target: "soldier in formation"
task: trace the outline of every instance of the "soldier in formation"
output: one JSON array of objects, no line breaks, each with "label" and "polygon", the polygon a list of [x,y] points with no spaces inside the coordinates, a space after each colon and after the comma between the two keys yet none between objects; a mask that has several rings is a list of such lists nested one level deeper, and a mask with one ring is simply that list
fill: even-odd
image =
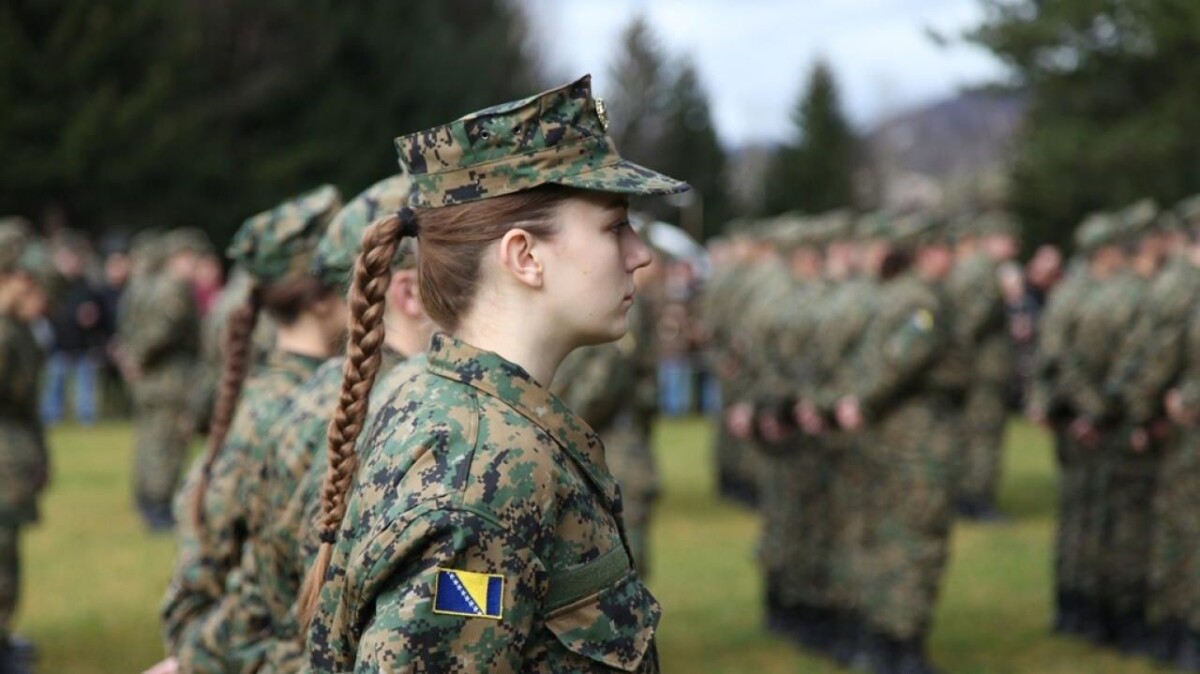
[{"label": "soldier in formation", "polygon": [[0,501],[0,674],[22,674],[33,671],[34,650],[31,644],[13,634],[12,627],[20,595],[21,573],[20,535],[23,528],[38,521],[40,496],[49,482],[50,466],[45,434],[38,410],[38,388],[45,356],[32,330],[32,323],[45,317],[62,281],[54,267],[44,243],[37,239],[30,224],[21,217],[0,218],[0,481],[3,485]]},{"label": "soldier in formation", "polygon": [[1042,325],[1030,416],[1053,430],[1061,469],[1059,525],[1055,561],[1056,605],[1055,630],[1130,654],[1150,655],[1189,671],[1200,671],[1200,643],[1196,637],[1197,532],[1191,507],[1196,496],[1195,441],[1195,400],[1184,395],[1194,385],[1196,342],[1192,340],[1200,282],[1196,239],[1200,232],[1199,201],[1193,199],[1165,212],[1146,200],[1117,212],[1094,214],[1085,219],[1075,234],[1079,258],[1071,263],[1066,279],[1051,295]]},{"label": "soldier in formation", "polygon": [[[767,626],[805,648],[878,673],[922,674],[934,670],[924,650],[948,553],[949,535],[956,508],[973,517],[992,518],[1011,364],[997,269],[1015,250],[1015,226],[1003,213],[984,213],[953,224],[930,213],[872,213],[861,216],[836,211],[815,216],[788,215],[744,228],[733,236],[746,261],[718,273],[707,300],[714,359],[726,361],[724,437],[719,459],[724,489],[742,479],[753,481],[765,524],[759,550],[763,571]],[[749,464],[754,455],[758,473],[739,479],[735,467]]]}]

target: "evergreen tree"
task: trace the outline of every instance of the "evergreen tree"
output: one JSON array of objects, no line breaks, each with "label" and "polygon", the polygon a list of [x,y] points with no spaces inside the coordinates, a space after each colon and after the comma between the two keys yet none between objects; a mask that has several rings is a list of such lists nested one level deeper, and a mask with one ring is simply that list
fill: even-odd
[{"label": "evergreen tree", "polygon": [[1200,76],[1200,4],[1190,0],[982,0],[986,19],[966,37],[988,48],[1010,67],[1014,78],[1009,84],[1029,90],[1032,105],[1017,144],[1012,180],[1011,206],[1025,221],[1029,243],[1068,243],[1073,227],[1091,210],[1116,208],[1147,195],[1168,204],[1200,189],[1200,90],[1195,85]]},{"label": "evergreen tree", "polygon": [[[729,215],[729,199],[724,181],[726,158],[714,126],[707,95],[703,88],[693,63],[687,58],[680,61],[674,83],[670,90],[665,131],[661,146],[661,153],[654,165],[669,175],[686,180],[692,187],[691,199],[696,201],[688,207],[700,216],[699,231],[690,232],[703,239],[719,234]],[[693,224],[684,218],[686,225],[692,228]]]},{"label": "evergreen tree", "polygon": [[622,32],[617,60],[611,69],[612,87],[604,95],[611,122],[610,133],[623,155],[632,161],[653,165],[659,156],[670,113],[671,74],[668,60],[657,38],[645,18],[638,15]]},{"label": "evergreen tree", "polygon": [[796,130],[795,140],[778,149],[768,174],[763,209],[770,215],[793,210],[812,213],[855,205],[853,175],[857,159],[857,140],[842,112],[836,81],[827,63],[819,60],[811,69],[803,95],[796,104],[792,117]]}]

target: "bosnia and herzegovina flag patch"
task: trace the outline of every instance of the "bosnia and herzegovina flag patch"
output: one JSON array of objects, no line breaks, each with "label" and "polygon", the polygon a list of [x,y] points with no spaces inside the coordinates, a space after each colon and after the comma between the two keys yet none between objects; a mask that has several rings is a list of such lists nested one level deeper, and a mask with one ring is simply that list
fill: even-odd
[{"label": "bosnia and herzegovina flag patch", "polygon": [[448,569],[438,568],[435,584],[434,599],[434,612],[440,614],[501,620],[502,608],[504,577],[500,575],[479,573]]}]

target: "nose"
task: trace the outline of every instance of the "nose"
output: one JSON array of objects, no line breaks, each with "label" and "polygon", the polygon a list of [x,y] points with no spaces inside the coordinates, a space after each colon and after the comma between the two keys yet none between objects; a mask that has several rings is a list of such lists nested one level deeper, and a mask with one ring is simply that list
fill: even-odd
[{"label": "nose", "polygon": [[630,228],[625,228],[628,235],[625,240],[624,255],[625,267],[628,273],[632,273],[649,265],[653,259],[652,252],[640,236]]}]

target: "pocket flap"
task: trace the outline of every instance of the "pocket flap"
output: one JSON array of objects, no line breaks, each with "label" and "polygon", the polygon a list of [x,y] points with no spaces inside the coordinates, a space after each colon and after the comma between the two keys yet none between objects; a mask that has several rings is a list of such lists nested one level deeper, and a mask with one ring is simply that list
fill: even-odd
[{"label": "pocket flap", "polygon": [[633,672],[638,671],[651,649],[662,608],[634,572],[628,572],[623,578],[598,593],[553,611],[546,619],[546,625],[564,647],[576,654],[604,664],[620,671]]}]

